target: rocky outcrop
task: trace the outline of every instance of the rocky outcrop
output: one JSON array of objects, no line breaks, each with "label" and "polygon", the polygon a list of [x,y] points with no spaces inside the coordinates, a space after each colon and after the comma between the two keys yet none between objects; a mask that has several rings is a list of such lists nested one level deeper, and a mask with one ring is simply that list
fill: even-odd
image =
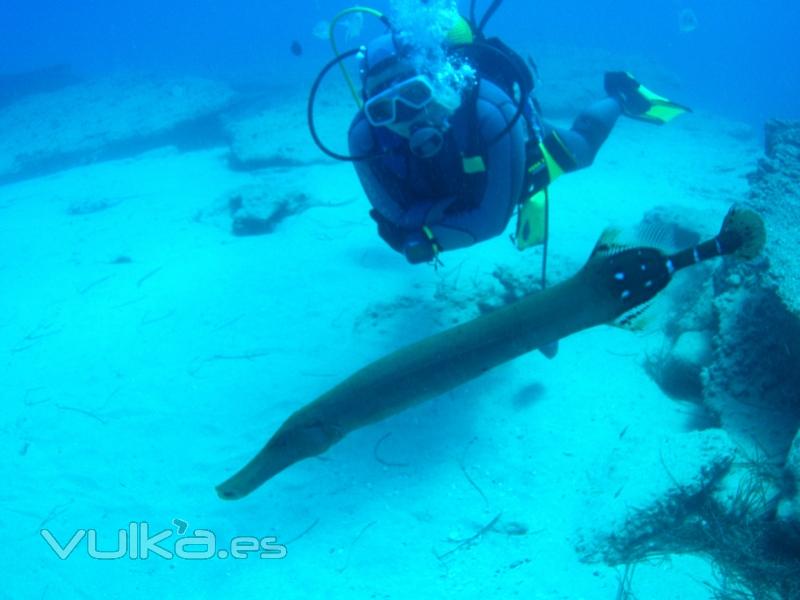
[{"label": "rocky outcrop", "polygon": [[234,235],[241,236],[271,234],[283,220],[299,214],[320,203],[302,192],[289,192],[277,195],[271,190],[263,186],[245,186],[232,192],[225,200],[225,205],[218,213],[228,212],[231,220],[231,230]]},{"label": "rocky outcrop", "polygon": [[[247,104],[246,110],[232,112],[224,118],[224,129],[229,142],[231,167],[238,170],[253,170],[279,166],[295,166],[334,161],[318,148],[309,132],[306,91],[273,89],[262,92],[259,98],[253,98]],[[330,75],[315,100],[313,115],[316,132],[323,144],[339,154],[348,155],[347,133],[350,122],[358,110],[350,92],[336,77]]]},{"label": "rocky outcrop", "polygon": [[766,153],[749,179],[752,187],[745,203],[763,215],[767,232],[767,244],[761,257],[751,261],[724,260],[691,284],[694,294],[664,323],[664,349],[649,358],[647,368],[654,378],[668,394],[701,403],[709,417],[696,426],[722,428],[735,448],[735,466],[692,500],[675,492],[696,489],[682,484],[675,489],[662,487],[649,505],[641,502],[635,511],[615,521],[608,533],[599,532],[584,549],[586,557],[615,562],[638,559],[651,552],[701,552],[713,558],[724,578],[735,582],[753,598],[800,597],[797,550],[800,546],[800,349],[800,267],[796,258],[800,220],[800,122],[770,121],[766,127]]},{"label": "rocky outcrop", "polygon": [[770,120],[765,127],[765,156],[759,161],[757,169],[750,177],[751,191],[748,203],[765,217],[769,239],[765,252],[770,264],[770,277],[775,281],[777,294],[788,310],[800,319],[800,261],[798,257],[798,226],[800,222],[800,121],[790,121]]},{"label": "rocky outcrop", "polygon": [[797,227],[800,222],[800,122],[769,121],[765,130],[765,155],[759,162],[756,172],[750,176],[751,190],[747,203],[763,216],[767,230],[767,242],[762,259],[748,263],[726,262],[714,274],[714,310],[717,320],[713,360],[707,371],[705,390],[705,402],[721,415],[723,425],[736,437],[779,461],[785,456],[800,423],[800,266],[797,259]]},{"label": "rocky outcrop", "polygon": [[67,64],[57,64],[29,71],[4,74],[0,73],[0,107],[8,105],[24,97],[40,93],[51,92],[78,83],[80,79]]},{"label": "rocky outcrop", "polygon": [[647,369],[663,390],[673,397],[693,401],[703,398],[703,371],[710,363],[712,355],[712,333],[707,330],[685,330],[680,332],[674,340],[669,340],[663,351],[649,356],[646,365]]},{"label": "rocky outcrop", "polygon": [[766,125],[766,156],[759,161],[757,171],[750,176],[751,190],[746,202],[763,216],[767,231],[767,244],[761,257],[749,262],[726,260],[694,284],[693,302],[684,306],[664,327],[667,342],[663,351],[649,359],[648,368],[654,378],[670,395],[702,402],[736,441],[752,454],[765,452],[780,461],[787,451],[800,423],[800,268],[796,259],[797,237],[796,229],[800,221],[800,123],[772,121]]},{"label": "rocky outcrop", "polygon": [[715,272],[713,305],[718,324],[714,342],[713,358],[705,377],[704,402],[720,416],[723,426],[742,444],[749,445],[753,452],[765,452],[779,460],[786,453],[800,421],[800,320],[786,305],[771,273],[771,265],[765,260],[749,264],[728,263]]},{"label": "rocky outcrop", "polygon": [[267,235],[285,226],[293,217],[311,209],[340,207],[358,201],[350,178],[355,176],[351,171],[338,164],[324,164],[311,166],[265,169],[249,178],[252,183],[236,187],[226,192],[195,214],[195,220],[228,230],[236,236]]},{"label": "rocky outcrop", "polygon": [[223,83],[202,79],[185,77],[172,79],[127,75],[118,75],[67,87],[58,91],[27,96],[0,110],[0,183],[34,176],[88,162],[125,156],[163,145],[193,145],[206,138],[216,125],[213,121],[219,112],[231,102],[234,93]]}]

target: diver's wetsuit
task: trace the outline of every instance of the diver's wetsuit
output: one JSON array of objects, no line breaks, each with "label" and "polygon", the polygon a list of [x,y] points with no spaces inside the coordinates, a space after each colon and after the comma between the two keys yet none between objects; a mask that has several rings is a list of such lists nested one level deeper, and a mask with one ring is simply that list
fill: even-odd
[{"label": "diver's wetsuit", "polygon": [[601,146],[607,138],[617,119],[622,113],[622,107],[619,101],[614,98],[608,97],[595,102],[579,114],[573,123],[570,129],[556,128],[543,123],[544,137],[554,130],[565,144],[576,161],[576,169],[587,167],[592,163]]},{"label": "diver's wetsuit", "polygon": [[[438,154],[430,158],[421,158],[411,153],[406,139],[384,127],[372,127],[360,111],[349,130],[350,152],[354,155],[374,154],[376,158],[355,162],[357,173],[374,210],[371,214],[378,223],[380,235],[396,250],[402,252],[407,239],[420,235],[423,227],[427,227],[440,251],[459,248],[496,236],[503,232],[517,205],[532,192],[526,173],[530,160],[527,148],[554,134],[569,156],[565,164],[560,165],[564,172],[589,166],[622,111],[620,103],[609,97],[595,103],[578,116],[570,129],[557,128],[543,122],[533,113],[526,118],[520,118],[509,132],[490,144],[512,119],[518,107],[502,89],[484,78],[480,83],[473,102],[464,102],[451,118],[444,145]],[[465,168],[464,158],[476,155],[482,158],[484,168],[477,170]]]}]

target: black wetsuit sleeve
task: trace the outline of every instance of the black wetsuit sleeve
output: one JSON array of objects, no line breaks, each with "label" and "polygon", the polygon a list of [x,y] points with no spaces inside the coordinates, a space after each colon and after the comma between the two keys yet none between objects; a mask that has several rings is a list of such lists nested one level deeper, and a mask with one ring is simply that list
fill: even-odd
[{"label": "black wetsuit sleeve", "polygon": [[561,165],[567,172],[587,167],[592,164],[600,148],[607,138],[617,119],[623,113],[619,102],[615,99],[609,97],[595,102],[577,116],[570,129],[558,128],[545,123],[544,130],[545,137],[552,132],[556,132],[561,142],[567,149],[574,159],[574,163],[570,165]]}]

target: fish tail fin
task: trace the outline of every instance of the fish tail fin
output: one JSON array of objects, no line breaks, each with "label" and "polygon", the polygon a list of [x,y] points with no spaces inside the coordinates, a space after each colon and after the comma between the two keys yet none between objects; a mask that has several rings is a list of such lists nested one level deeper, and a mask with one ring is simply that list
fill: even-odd
[{"label": "fish tail fin", "polygon": [[766,241],[766,232],[764,223],[760,215],[752,210],[734,205],[727,214],[723,222],[720,232],[717,237],[722,247],[722,254],[732,254],[740,258],[747,260],[755,258],[761,252]]}]

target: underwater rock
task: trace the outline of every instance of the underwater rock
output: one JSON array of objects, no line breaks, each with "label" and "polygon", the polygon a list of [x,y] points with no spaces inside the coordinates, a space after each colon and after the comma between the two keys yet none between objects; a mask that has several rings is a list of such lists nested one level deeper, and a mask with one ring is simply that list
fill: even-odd
[{"label": "underwater rock", "polygon": [[159,146],[171,145],[193,147],[216,135],[216,115],[232,101],[233,93],[226,84],[198,78],[156,78],[137,75],[116,75],[66,87],[58,91],[28,96],[0,110],[0,183],[31,177],[90,162],[134,155]]},{"label": "underwater rock", "polygon": [[30,95],[54,91],[79,82],[80,78],[74,73],[69,64],[56,64],[50,66],[23,72],[7,74],[0,74],[0,106],[5,106]]},{"label": "underwater rock", "polygon": [[302,213],[312,205],[310,197],[303,193],[289,194],[276,197],[270,189],[259,186],[248,186],[233,193],[228,200],[228,204],[232,221],[232,234],[240,236],[269,234],[274,231],[277,225],[287,218]]},{"label": "underwater rock", "polygon": [[[759,161],[757,171],[749,176],[751,188],[745,203],[763,215],[767,230],[767,243],[762,257],[748,262],[721,261],[716,268],[689,282],[691,301],[679,302],[664,324],[665,348],[650,359],[646,368],[668,394],[696,398],[701,391],[703,404],[740,446],[749,452],[765,452],[770,455],[784,456],[800,423],[800,270],[796,260],[797,238],[796,229],[800,219],[800,122],[770,121],[766,127],[766,156]],[[666,219],[657,213],[645,219],[658,225]],[[703,333],[704,340],[695,334],[682,337],[691,331]],[[667,223],[675,217],[667,215]]]},{"label": "underwater rock", "polygon": [[[306,165],[331,161],[313,142],[307,126],[306,104],[307,98],[298,94],[296,90],[268,90],[260,101],[252,101],[247,110],[233,112],[225,116],[223,125],[230,149],[229,163],[233,169],[247,171],[279,166]],[[318,134],[324,143],[339,152],[347,154],[347,131],[349,124],[357,109],[348,90],[334,82],[328,86],[340,91],[338,96],[331,99],[328,93],[321,97],[326,101],[318,101],[315,113],[315,123]]]},{"label": "underwater rock", "polygon": [[685,331],[680,334],[674,344],[665,351],[655,356],[648,357],[647,369],[662,389],[671,396],[676,398],[699,401],[703,395],[703,369],[709,364],[712,355],[711,332],[703,330],[701,331]]},{"label": "underwater rock", "polygon": [[612,565],[636,561],[654,552],[680,551],[675,536],[677,530],[700,518],[697,512],[699,501],[728,470],[735,457],[735,445],[724,431],[717,428],[669,436],[659,443],[643,446],[639,443],[634,452],[629,448],[622,451],[619,465],[615,465],[609,485],[609,494],[599,499],[589,512],[592,520],[579,531],[577,549],[583,560],[589,562],[603,561]]},{"label": "underwater rock", "polygon": [[789,311],[777,293],[766,261],[745,264],[724,263],[714,274],[715,299],[714,306],[718,324],[715,337],[712,361],[706,371],[704,402],[713,412],[719,414],[723,427],[744,447],[765,452],[770,455],[785,456],[800,421],[800,325],[795,314]]},{"label": "underwater rock", "polygon": [[708,364],[711,354],[711,346],[710,333],[706,331],[689,331],[682,333],[673,347],[672,357],[673,361],[683,366],[675,367],[681,370],[685,369],[691,372],[688,376],[692,378],[699,378],[702,367]]},{"label": "underwater rock", "polygon": [[764,250],[770,264],[770,275],[776,282],[778,295],[791,312],[800,318],[800,263],[797,259],[798,236],[797,229],[800,218],[800,121],[769,120],[765,126],[765,155],[758,163],[757,170],[748,177],[751,187],[748,204],[763,214],[768,234],[768,242]]},{"label": "underwater rock", "polygon": [[313,208],[321,207],[334,208],[343,206],[354,201],[347,196],[343,201],[335,185],[328,185],[336,180],[330,166],[300,169],[276,169],[265,175],[260,183],[238,187],[217,198],[209,208],[200,211],[194,216],[197,222],[208,222],[225,229],[230,229],[234,235],[241,236],[270,234],[285,220]]},{"label": "underwater rock", "polygon": [[[224,126],[229,142],[230,153],[229,162],[233,169],[246,171],[279,166],[289,166],[307,163],[320,157],[319,153],[309,150],[308,135],[300,131],[301,124],[299,112],[287,117],[278,110],[264,109],[255,114],[239,118],[226,117]],[[280,128],[281,120],[295,122],[292,128]]]},{"label": "underwater rock", "polygon": [[[718,545],[716,552],[760,585],[770,581],[794,592],[780,597],[795,597],[799,592],[796,575],[798,567],[796,548],[800,548],[800,502],[796,493],[796,483],[797,441],[796,434],[800,418],[800,326],[796,314],[788,309],[777,289],[779,284],[770,271],[772,266],[764,260],[748,264],[724,263],[714,274],[714,305],[718,323],[712,363],[707,370],[704,402],[719,418],[722,425],[738,443],[745,456],[762,458],[747,459],[752,466],[738,482],[733,478],[715,495],[726,525],[722,529],[726,543]],[[783,485],[776,470],[791,445],[793,449],[787,462],[787,485]],[[776,512],[775,503],[783,486],[784,496]],[[731,554],[723,549],[741,547],[746,550]],[[754,597],[778,597],[755,593]]]}]

